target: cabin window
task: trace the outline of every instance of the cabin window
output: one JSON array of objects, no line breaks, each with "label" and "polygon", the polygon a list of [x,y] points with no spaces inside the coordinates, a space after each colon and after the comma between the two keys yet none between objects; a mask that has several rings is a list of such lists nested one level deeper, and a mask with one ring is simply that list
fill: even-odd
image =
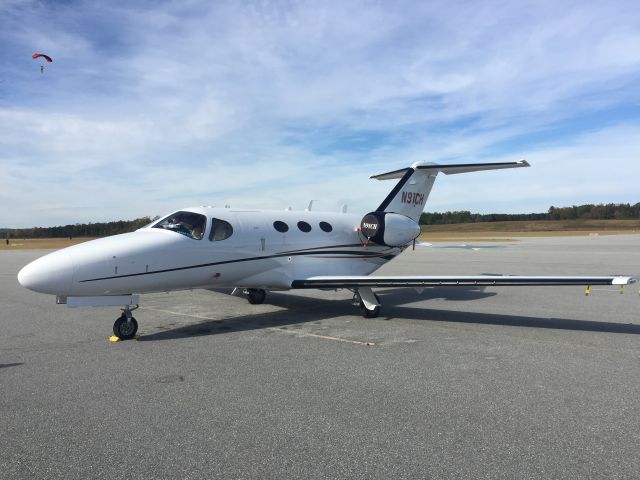
[{"label": "cabin window", "polygon": [[302,231],[304,232],[308,232],[311,231],[311,227],[308,223],[303,221],[299,221],[297,224],[298,228]]},{"label": "cabin window", "polygon": [[206,216],[192,212],[180,211],[165,218],[154,225],[153,228],[159,228],[172,231],[196,240],[202,240],[206,224]]},{"label": "cabin window", "polygon": [[326,222],[323,221],[319,223],[320,228],[325,232],[331,232],[333,228],[332,225]]},{"label": "cabin window", "polygon": [[219,241],[224,240],[230,237],[233,233],[233,229],[230,223],[221,219],[211,218],[211,230],[209,236],[209,241]]},{"label": "cabin window", "polygon": [[288,225],[284,222],[280,221],[275,221],[273,224],[274,228],[279,232],[284,233],[288,231],[289,229]]}]

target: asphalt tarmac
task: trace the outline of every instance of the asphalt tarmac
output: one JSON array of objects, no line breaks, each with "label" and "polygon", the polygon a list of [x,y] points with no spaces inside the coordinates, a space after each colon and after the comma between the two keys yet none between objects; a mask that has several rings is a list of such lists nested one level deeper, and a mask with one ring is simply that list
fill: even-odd
[{"label": "asphalt tarmac", "polygon": [[[73,309],[56,305],[54,298],[24,290],[16,281],[17,270],[46,251],[1,251],[0,260],[0,479],[296,478],[454,478],[458,479],[585,478],[627,479],[640,477],[640,285],[629,286],[621,296],[617,287],[593,287],[588,298],[581,287],[430,288],[418,293],[412,289],[381,290],[383,309],[378,319],[364,319],[350,303],[350,292],[312,291],[269,294],[264,305],[253,305],[224,291],[199,290],[142,296],[142,307],[134,313],[140,324],[139,341],[108,342],[117,308]],[[640,235],[525,239],[480,249],[417,247],[385,266],[379,274],[640,274]]]}]

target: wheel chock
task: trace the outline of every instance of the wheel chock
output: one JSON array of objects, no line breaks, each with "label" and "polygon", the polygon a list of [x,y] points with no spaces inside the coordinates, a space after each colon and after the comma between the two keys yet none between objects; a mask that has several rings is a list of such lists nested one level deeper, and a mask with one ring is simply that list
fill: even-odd
[{"label": "wheel chock", "polygon": [[[118,342],[123,340],[114,335],[109,338],[110,343],[111,342]],[[139,335],[135,335],[132,339],[133,340],[139,340],[140,336]]]}]

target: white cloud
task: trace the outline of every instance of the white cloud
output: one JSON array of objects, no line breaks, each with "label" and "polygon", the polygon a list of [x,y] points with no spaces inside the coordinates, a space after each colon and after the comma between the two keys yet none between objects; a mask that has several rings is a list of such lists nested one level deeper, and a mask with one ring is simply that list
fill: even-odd
[{"label": "white cloud", "polygon": [[[439,179],[432,198],[434,208],[492,211],[541,210],[554,203],[589,201],[639,201],[629,173],[636,174],[639,94],[635,87],[640,76],[640,10],[631,0],[595,5],[582,2],[481,3],[401,2],[396,4],[362,1],[341,2],[215,2],[73,4],[2,2],[0,40],[8,47],[0,52],[0,196],[4,204],[0,227],[105,220],[161,213],[187,204],[230,203],[238,206],[305,207],[311,198],[328,198],[317,207],[337,210],[342,202],[364,211],[378,204],[392,184],[367,180],[368,175],[402,167],[416,160],[447,161],[515,160],[526,155],[535,167],[525,171],[495,172]],[[29,55],[37,50],[49,51],[55,59],[42,75]],[[603,162],[614,166],[592,177]]]},{"label": "white cloud", "polygon": [[[533,167],[506,172],[490,172],[445,178],[434,190],[431,207],[436,210],[470,210],[483,213],[520,212],[544,212],[551,206],[564,206],[586,203],[636,203],[640,200],[637,180],[640,176],[640,122],[633,125],[614,126],[580,135],[568,144],[529,149],[525,155]],[[497,162],[512,160],[508,158],[496,158]]]}]

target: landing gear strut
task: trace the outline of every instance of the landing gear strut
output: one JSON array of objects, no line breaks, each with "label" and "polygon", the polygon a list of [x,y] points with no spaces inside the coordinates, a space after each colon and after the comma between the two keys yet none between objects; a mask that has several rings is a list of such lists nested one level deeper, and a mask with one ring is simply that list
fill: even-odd
[{"label": "landing gear strut", "polygon": [[381,307],[381,303],[378,296],[368,287],[362,287],[364,288],[355,289],[353,299],[353,304],[360,308],[362,315],[366,318],[373,318],[378,317]]},{"label": "landing gear strut", "polygon": [[132,315],[132,311],[138,308],[138,304],[132,307],[128,306],[122,309],[123,311],[122,315],[114,322],[113,329],[114,335],[123,340],[133,339],[138,329],[138,324],[136,320]]},{"label": "landing gear strut", "polygon": [[262,304],[266,297],[266,291],[263,289],[257,289],[249,288],[242,291],[247,297],[250,304]]}]

